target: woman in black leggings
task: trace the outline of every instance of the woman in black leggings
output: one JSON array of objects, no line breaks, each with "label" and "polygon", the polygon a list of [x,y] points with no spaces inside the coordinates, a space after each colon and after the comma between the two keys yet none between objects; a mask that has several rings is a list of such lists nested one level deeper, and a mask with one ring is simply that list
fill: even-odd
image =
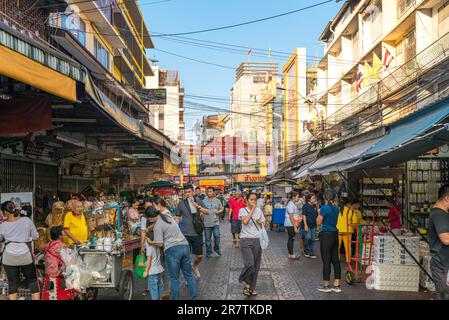
[{"label": "woman in black leggings", "polygon": [[38,239],[39,235],[31,219],[25,217],[21,217],[13,202],[7,201],[0,206],[4,214],[5,212],[8,220],[0,224],[0,240],[5,241],[5,248],[3,252],[2,262],[8,279],[9,300],[17,300],[17,295],[20,273],[24,275],[32,295],[33,300],[40,300],[40,292],[36,274],[36,270],[33,256],[31,250],[31,241]]},{"label": "woman in black leggings", "polygon": [[[322,225],[319,237],[320,237],[320,247],[323,266],[323,285],[317,289],[322,292],[332,292],[340,293],[341,268],[338,256],[338,229],[336,228],[339,212],[339,207],[333,203],[336,196],[334,190],[329,189],[324,192],[324,195],[326,204],[321,207],[317,220],[317,225]],[[331,269],[331,263],[333,266],[335,275],[334,286],[330,287],[329,285]]]},{"label": "woman in black leggings", "polygon": [[299,259],[299,256],[296,256],[293,251],[295,235],[298,233],[298,225],[297,220],[300,214],[299,210],[296,205],[300,195],[296,192],[291,192],[289,196],[289,201],[286,207],[286,211],[284,223],[285,228],[288,234],[287,248],[288,252],[288,258],[294,260]]}]

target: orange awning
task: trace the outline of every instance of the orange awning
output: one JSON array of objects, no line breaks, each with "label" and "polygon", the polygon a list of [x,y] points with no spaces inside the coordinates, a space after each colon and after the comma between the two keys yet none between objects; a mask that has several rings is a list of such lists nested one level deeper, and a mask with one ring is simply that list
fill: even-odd
[{"label": "orange awning", "polygon": [[76,81],[69,77],[37,62],[27,57],[4,46],[0,45],[0,74],[47,92],[72,102],[76,102]]}]

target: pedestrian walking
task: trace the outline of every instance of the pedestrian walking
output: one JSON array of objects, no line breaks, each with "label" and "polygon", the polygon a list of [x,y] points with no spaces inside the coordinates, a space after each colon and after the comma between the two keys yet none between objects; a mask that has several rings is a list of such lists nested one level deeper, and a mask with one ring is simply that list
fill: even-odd
[{"label": "pedestrian walking", "polygon": [[318,216],[317,205],[317,198],[312,192],[305,197],[306,202],[303,206],[302,211],[304,225],[304,229],[306,234],[305,237],[304,252],[306,257],[314,259],[316,256],[314,253],[313,243],[316,237],[316,229],[317,227],[316,220]]},{"label": "pedestrian walking", "polygon": [[198,299],[197,293],[197,288],[190,257],[189,243],[172,217],[166,214],[162,214],[153,207],[149,207],[146,212],[149,222],[154,222],[154,240],[147,239],[147,243],[164,249],[170,282],[170,297],[174,300],[178,300],[180,295],[180,288],[179,277],[181,270],[183,274],[188,286],[191,299],[194,300]]},{"label": "pedestrian walking", "polygon": [[192,267],[197,278],[200,278],[199,265],[203,257],[203,239],[204,225],[202,219],[202,213],[208,214],[210,212],[204,207],[204,203],[200,200],[195,200],[193,194],[194,190],[192,185],[186,185],[184,188],[184,198],[179,202],[177,210],[178,214],[181,218],[182,225],[180,227],[181,230],[188,242],[191,249],[191,253],[195,256]]},{"label": "pedestrian walking", "polygon": [[17,300],[17,293],[20,280],[20,273],[24,276],[29,289],[31,292],[33,300],[40,300],[40,291],[38,283],[32,250],[32,240],[37,240],[39,235],[31,219],[25,217],[21,217],[20,212],[12,201],[6,201],[1,206],[1,210],[6,216],[7,220],[0,225],[0,241],[5,241],[4,251],[2,257],[2,262],[8,281],[9,300]]},{"label": "pedestrian walking", "polygon": [[216,257],[221,256],[220,245],[220,219],[219,217],[224,210],[221,202],[216,196],[215,191],[213,187],[207,187],[207,196],[203,202],[205,206],[210,212],[210,214],[205,214],[204,217],[205,232],[206,254],[206,258],[212,257],[212,250],[211,239],[213,234],[214,240],[214,253]]},{"label": "pedestrian walking", "polygon": [[296,204],[299,198],[299,194],[293,191],[289,195],[289,200],[286,207],[286,212],[285,216],[284,225],[288,235],[287,245],[288,255],[288,259],[295,260],[299,259],[300,256],[294,254],[294,241],[295,237],[298,232],[299,223],[300,215],[299,210]]},{"label": "pedestrian walking", "polygon": [[[337,223],[339,212],[339,207],[333,203],[336,197],[335,191],[328,189],[324,192],[325,203],[327,203],[321,207],[317,220],[317,224],[321,225],[320,238],[320,248],[323,267],[323,283],[318,290],[324,292],[334,292],[338,293],[341,292],[340,282],[341,278],[341,268],[338,256],[338,234]],[[329,284],[331,271],[331,263],[334,268],[334,286],[330,288]]]},{"label": "pedestrian walking", "polygon": [[262,251],[259,238],[259,229],[264,227],[265,218],[261,209],[256,206],[257,197],[255,193],[249,193],[247,196],[248,207],[241,208],[239,212],[239,218],[242,222],[241,239],[241,251],[244,265],[239,278],[239,282],[244,284],[243,294],[248,297],[258,295],[255,290],[257,282],[258,275],[260,268]]},{"label": "pedestrian walking", "polygon": [[[163,277],[164,269],[162,264],[161,257],[160,248],[154,245],[146,244],[146,256],[147,258],[145,270],[143,274],[143,278],[148,278],[148,288],[152,300],[163,300],[164,290]],[[154,231],[148,231],[146,236],[150,241],[154,241]]]},{"label": "pedestrian walking", "polygon": [[240,242],[240,234],[242,227],[242,223],[239,217],[239,213],[241,209],[246,207],[246,203],[239,188],[234,191],[234,198],[229,199],[229,205],[230,211],[229,216],[229,220],[231,223],[231,231],[233,235],[233,240],[235,244],[235,248],[239,248]]},{"label": "pedestrian walking", "polygon": [[[300,221],[298,225],[298,233],[300,252],[301,252],[305,254],[305,243],[306,233],[305,228],[304,221],[300,218],[299,219]],[[307,190],[302,190],[301,194],[296,203],[295,203],[299,211],[299,213],[300,217],[302,217],[302,210],[303,206],[306,202],[305,198],[311,193]]]},{"label": "pedestrian walking", "polygon": [[430,268],[439,300],[449,300],[449,184],[441,186],[438,192],[438,199],[431,211],[429,218],[429,241],[431,256]]}]

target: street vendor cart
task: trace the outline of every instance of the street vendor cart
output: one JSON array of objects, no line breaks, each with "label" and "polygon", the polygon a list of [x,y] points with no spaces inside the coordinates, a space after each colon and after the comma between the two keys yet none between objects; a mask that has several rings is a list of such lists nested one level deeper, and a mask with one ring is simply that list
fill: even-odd
[{"label": "street vendor cart", "polygon": [[140,239],[123,239],[121,225],[121,208],[118,204],[85,211],[86,215],[88,221],[92,221],[95,216],[96,223],[96,231],[100,238],[92,237],[88,245],[77,249],[78,257],[81,261],[83,272],[87,270],[90,277],[88,283],[88,287],[82,289],[85,299],[92,300],[96,299],[99,289],[108,288],[113,288],[117,290],[119,299],[124,300],[131,300],[133,295],[134,288],[133,273],[133,252],[140,247]]}]

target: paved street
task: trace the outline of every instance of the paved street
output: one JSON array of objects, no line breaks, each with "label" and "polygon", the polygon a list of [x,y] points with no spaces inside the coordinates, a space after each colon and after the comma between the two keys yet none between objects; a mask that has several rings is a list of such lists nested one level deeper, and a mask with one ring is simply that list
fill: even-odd
[{"label": "paved street", "polygon": [[[393,292],[369,290],[362,284],[350,286],[343,281],[342,286],[343,292],[339,294],[333,293],[322,293],[316,290],[321,280],[322,268],[320,256],[316,259],[309,259],[302,256],[300,260],[294,261],[288,260],[286,256],[286,234],[282,232],[269,232],[270,238],[270,245],[263,255],[261,270],[259,274],[257,289],[259,296],[250,299],[281,300],[310,300],[343,299],[347,300],[360,299],[422,299],[426,300],[431,299],[431,294],[427,292]],[[205,259],[200,266],[201,278],[198,282],[200,299],[209,300],[213,299],[224,300],[236,300],[249,299],[242,295],[242,285],[237,281],[242,266],[242,262],[240,250],[233,247],[230,231],[230,226],[228,222],[222,222],[221,228],[222,248],[222,257]],[[137,279],[134,299],[149,299],[148,294],[144,295],[145,281]],[[115,291],[105,290],[99,293],[99,299],[116,299]],[[189,299],[187,288],[183,285],[182,298]],[[319,241],[315,242],[317,254],[319,251]],[[297,241],[295,247],[295,252],[299,251]],[[342,264],[343,275],[346,270],[344,264]]]}]

